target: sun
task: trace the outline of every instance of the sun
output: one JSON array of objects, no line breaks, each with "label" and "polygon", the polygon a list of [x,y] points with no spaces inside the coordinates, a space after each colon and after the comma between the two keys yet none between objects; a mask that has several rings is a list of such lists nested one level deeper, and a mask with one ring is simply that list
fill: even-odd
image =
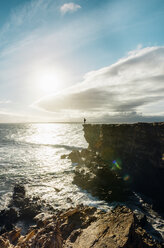
[{"label": "sun", "polygon": [[51,93],[56,92],[62,89],[64,85],[65,80],[64,75],[64,73],[60,70],[48,68],[39,68],[35,73],[34,80],[37,90],[41,91],[43,93]]},{"label": "sun", "polygon": [[38,85],[41,90],[45,92],[51,92],[56,91],[58,87],[61,83],[61,79],[60,78],[57,74],[48,72],[46,73],[41,73],[41,74],[38,80],[39,85]]}]

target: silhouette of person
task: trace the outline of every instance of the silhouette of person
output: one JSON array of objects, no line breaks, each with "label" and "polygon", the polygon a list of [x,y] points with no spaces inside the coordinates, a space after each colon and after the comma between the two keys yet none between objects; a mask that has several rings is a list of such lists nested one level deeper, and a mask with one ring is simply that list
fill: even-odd
[{"label": "silhouette of person", "polygon": [[84,117],[84,125],[86,123],[86,119]]}]

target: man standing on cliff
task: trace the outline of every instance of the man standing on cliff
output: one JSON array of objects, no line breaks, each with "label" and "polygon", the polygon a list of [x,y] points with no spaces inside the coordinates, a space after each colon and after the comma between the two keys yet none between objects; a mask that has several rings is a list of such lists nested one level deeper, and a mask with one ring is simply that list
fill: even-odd
[{"label": "man standing on cliff", "polygon": [[84,125],[86,123],[86,119],[84,117]]}]

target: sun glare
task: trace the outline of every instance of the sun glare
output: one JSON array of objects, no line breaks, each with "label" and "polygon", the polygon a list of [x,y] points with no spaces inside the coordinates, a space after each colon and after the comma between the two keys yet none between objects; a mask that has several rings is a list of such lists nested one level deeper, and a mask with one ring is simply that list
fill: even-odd
[{"label": "sun glare", "polygon": [[64,85],[64,73],[58,70],[46,69],[39,69],[35,74],[35,82],[37,89],[44,93],[52,93],[62,89]]},{"label": "sun glare", "polygon": [[53,74],[43,74],[41,73],[40,77],[38,81],[39,81],[39,87],[42,91],[47,92],[49,92],[57,90],[59,84],[61,84],[60,79],[57,75]]}]

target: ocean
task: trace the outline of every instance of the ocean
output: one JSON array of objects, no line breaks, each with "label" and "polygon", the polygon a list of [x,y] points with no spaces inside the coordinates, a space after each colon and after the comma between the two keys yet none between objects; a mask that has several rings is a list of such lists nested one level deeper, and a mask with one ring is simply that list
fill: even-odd
[{"label": "ocean", "polygon": [[63,209],[80,204],[90,205],[106,209],[109,208],[108,204],[93,197],[91,195],[77,187],[76,185],[72,184],[74,169],[76,165],[72,164],[70,160],[66,159],[61,159],[61,155],[68,154],[75,149],[81,149],[88,146],[84,138],[82,124],[66,124],[43,123],[39,124],[0,124],[0,210],[5,208],[8,204],[11,198],[13,190],[13,186],[17,183],[23,183],[26,187],[28,195],[39,197],[42,201],[45,208],[51,206],[55,209]]}]

